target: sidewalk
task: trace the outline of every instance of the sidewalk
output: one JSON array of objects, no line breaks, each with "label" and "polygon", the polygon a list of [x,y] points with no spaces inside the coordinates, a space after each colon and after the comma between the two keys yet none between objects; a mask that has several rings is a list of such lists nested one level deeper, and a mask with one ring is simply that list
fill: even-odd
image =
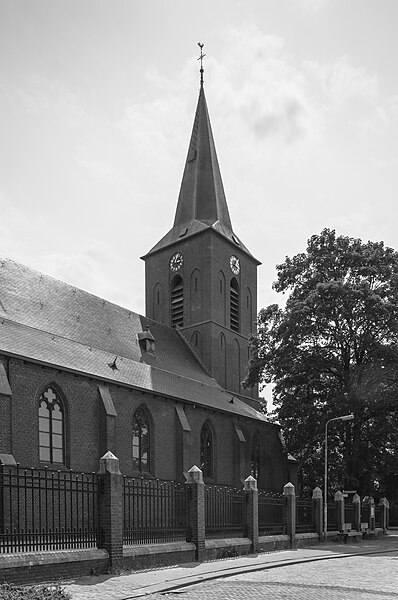
[{"label": "sidewalk", "polygon": [[141,597],[151,594],[168,591],[196,583],[230,575],[252,571],[275,568],[292,564],[329,559],[338,559],[354,555],[398,551],[398,531],[392,531],[388,536],[378,539],[349,544],[329,543],[296,550],[286,550],[214,561],[205,563],[188,563],[170,567],[141,571],[118,575],[108,575],[85,577],[80,578],[64,586],[74,600],[124,600]]}]

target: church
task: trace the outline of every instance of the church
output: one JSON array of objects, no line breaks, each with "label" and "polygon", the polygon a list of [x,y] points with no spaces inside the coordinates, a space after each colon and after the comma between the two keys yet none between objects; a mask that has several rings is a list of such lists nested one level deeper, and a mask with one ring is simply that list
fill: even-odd
[{"label": "church", "polygon": [[259,488],[281,492],[286,481],[294,480],[295,461],[287,455],[279,425],[268,422],[261,408],[257,388],[243,389],[242,384],[248,359],[248,338],[256,326],[257,270],[260,263],[233,231],[218,162],[205,95],[201,68],[200,91],[173,226],[159,242],[141,258],[145,261],[146,316],[143,316],[7,259],[0,260],[0,464],[85,472],[98,471],[99,458],[109,450],[119,459],[121,471],[124,475],[184,481],[184,473],[195,464],[203,469],[204,482],[239,486],[250,473],[257,479]]}]

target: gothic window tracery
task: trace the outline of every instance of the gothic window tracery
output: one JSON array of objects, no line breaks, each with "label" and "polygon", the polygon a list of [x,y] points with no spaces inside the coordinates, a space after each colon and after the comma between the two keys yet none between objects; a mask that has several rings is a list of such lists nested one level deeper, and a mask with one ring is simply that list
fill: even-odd
[{"label": "gothic window tracery", "polygon": [[39,418],[39,461],[52,464],[64,464],[65,460],[65,442],[64,419],[64,410],[62,401],[57,391],[52,387],[47,387],[40,397],[38,414]]},{"label": "gothic window tracery", "polygon": [[150,429],[148,416],[143,408],[138,408],[134,414],[133,421],[132,446],[132,452],[133,470],[140,472],[150,472]]},{"label": "gothic window tracery", "polygon": [[200,440],[200,458],[201,468],[203,475],[205,479],[212,479],[214,476],[214,452],[213,435],[210,427],[207,421],[203,426],[201,431]]},{"label": "gothic window tracery", "polygon": [[260,476],[261,460],[261,448],[260,441],[257,434],[252,441],[251,456],[251,475],[258,481]]}]

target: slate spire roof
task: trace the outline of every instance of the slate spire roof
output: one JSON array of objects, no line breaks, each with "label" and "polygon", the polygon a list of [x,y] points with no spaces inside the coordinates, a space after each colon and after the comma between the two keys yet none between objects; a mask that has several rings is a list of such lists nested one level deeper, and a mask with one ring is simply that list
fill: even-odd
[{"label": "slate spire roof", "polygon": [[174,223],[174,227],[183,227],[196,220],[208,225],[212,225],[217,222],[228,230],[233,230],[228,209],[219,166],[203,87],[201,87],[183,176],[181,186]]},{"label": "slate spire roof", "polygon": [[225,194],[219,165],[203,85],[201,84],[194,122],[179,195],[173,228],[148,252],[148,255],[202,231],[211,228],[216,231],[251,256],[250,252],[241,242],[233,231]]}]

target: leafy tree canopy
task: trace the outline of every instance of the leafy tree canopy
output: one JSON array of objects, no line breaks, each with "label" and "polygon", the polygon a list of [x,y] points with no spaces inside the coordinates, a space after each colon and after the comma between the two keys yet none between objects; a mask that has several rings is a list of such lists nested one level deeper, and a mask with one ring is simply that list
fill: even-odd
[{"label": "leafy tree canopy", "polygon": [[355,486],[361,494],[391,494],[394,481],[398,491],[398,419],[396,410],[398,393],[398,253],[379,242],[364,243],[360,240],[336,235],[334,230],[324,229],[321,234],[310,237],[306,252],[299,254],[277,266],[277,280],[274,284],[275,291],[288,294],[285,309],[273,304],[261,310],[258,319],[258,331],[251,339],[252,355],[244,385],[273,383],[274,417],[282,424],[288,449],[298,459],[300,492],[308,492],[322,482],[324,430],[328,418],[354,413],[354,422],[334,422],[329,430],[329,475],[332,489]]}]

